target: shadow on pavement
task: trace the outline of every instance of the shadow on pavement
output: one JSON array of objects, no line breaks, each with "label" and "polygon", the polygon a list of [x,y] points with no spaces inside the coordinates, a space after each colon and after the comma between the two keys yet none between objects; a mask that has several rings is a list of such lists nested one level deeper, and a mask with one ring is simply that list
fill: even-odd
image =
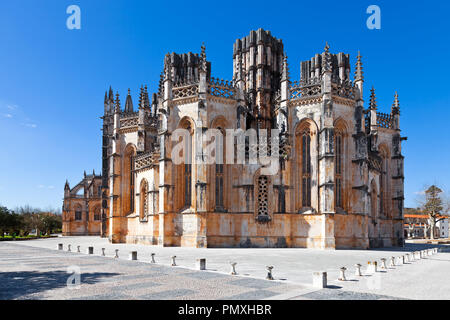
[{"label": "shadow on pavement", "polygon": [[[26,295],[38,293],[54,289],[62,288],[67,286],[67,280],[72,275],[64,271],[50,271],[46,272],[28,271],[23,271],[19,272],[0,272],[0,300],[9,300],[25,298]],[[107,277],[119,275],[118,273],[81,273],[81,284],[93,284]]]}]

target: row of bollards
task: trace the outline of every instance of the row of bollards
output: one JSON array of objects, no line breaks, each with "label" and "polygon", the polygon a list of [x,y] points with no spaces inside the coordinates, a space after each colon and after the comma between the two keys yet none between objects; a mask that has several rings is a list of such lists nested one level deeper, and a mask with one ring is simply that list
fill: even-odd
[{"label": "row of bollards", "polygon": [[[438,253],[438,248],[434,248],[430,249],[422,250],[420,251],[410,252],[398,257],[391,256],[389,259],[383,258],[380,259],[381,265],[379,266],[377,261],[368,261],[367,265],[366,274],[373,274],[378,272],[378,266],[382,270],[388,270],[387,261],[389,261],[389,267],[394,267],[398,265],[405,264],[417,260],[424,259],[428,256],[430,256]],[[317,288],[327,288],[327,272],[320,271],[322,272],[313,272],[313,286]],[[347,267],[341,267],[338,279],[340,281],[347,281],[346,275]],[[361,267],[363,266],[360,264],[355,264],[355,276],[360,277],[362,276]]]},{"label": "row of bollards", "polygon": [[[201,258],[196,260],[196,269],[201,270],[206,270],[206,258]],[[129,260],[138,260],[137,251],[131,251],[129,254]],[[273,280],[272,271],[273,267],[266,267],[267,271],[268,269],[267,279]],[[232,268],[231,273],[233,275],[237,275],[235,268],[238,263],[230,262]],[[94,247],[88,247],[86,251],[87,254],[92,255],[94,254]],[[177,266],[176,261],[176,257],[175,255],[171,257],[171,266]],[[156,254],[151,252],[151,263],[156,264],[155,258]],[[119,249],[115,249],[115,253],[114,258],[119,258]],[[101,248],[101,256],[106,256],[105,248]],[[63,244],[59,243],[57,248],[59,250],[63,250]],[[71,246],[72,245],[68,244],[67,252],[72,252]],[[81,253],[80,246],[77,246],[77,253]]]},{"label": "row of bollards", "polygon": [[[430,256],[438,253],[438,248],[433,248],[424,250],[406,253],[407,254],[397,257],[393,256],[389,258],[389,267],[395,267],[398,263],[398,265],[426,258],[426,256]],[[326,288],[327,286],[327,272],[313,272],[313,287]],[[368,261],[367,265],[366,274],[372,274],[378,272],[378,261]],[[196,269],[201,270],[206,270],[206,258],[196,259]],[[274,268],[273,266],[266,266],[267,273],[266,280],[274,280],[272,272]],[[342,266],[338,279],[340,281],[346,281],[346,274],[347,268]],[[360,277],[362,276],[361,268],[362,264],[355,264],[355,276]],[[388,259],[384,258],[380,258],[381,264],[379,269],[387,270],[388,268],[386,263]],[[231,268],[230,275],[237,275],[236,268],[237,262],[230,262]],[[129,254],[129,260],[138,260],[137,251],[131,251]],[[94,247],[91,246],[87,248],[86,253],[90,255],[94,254]],[[171,257],[171,266],[177,266],[176,261],[176,257],[175,255]],[[156,263],[155,258],[156,254],[151,252],[151,263]],[[115,254],[114,258],[119,258],[119,249],[115,249]],[[101,256],[106,256],[105,252],[105,248],[101,248]],[[57,248],[59,250],[63,250],[63,244],[59,243]],[[72,252],[71,246],[69,243],[67,251]],[[80,253],[80,246],[77,246],[77,252]]]}]

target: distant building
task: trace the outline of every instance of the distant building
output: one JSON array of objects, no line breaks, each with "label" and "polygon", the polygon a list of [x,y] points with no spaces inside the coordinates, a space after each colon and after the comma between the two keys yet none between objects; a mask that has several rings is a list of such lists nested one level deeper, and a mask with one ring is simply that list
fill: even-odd
[{"label": "distant building", "polygon": [[440,233],[440,238],[449,238],[449,218],[442,220],[437,223],[438,228]]},{"label": "distant building", "polygon": [[[430,223],[428,214],[414,213],[404,213],[404,230],[405,238],[413,239],[416,238],[430,238]],[[437,222],[436,227],[434,233],[435,238],[449,238],[449,219],[447,218]],[[443,217],[438,217],[439,220]]]},{"label": "distant building", "polygon": [[75,187],[70,188],[68,181],[66,181],[64,192],[63,217],[63,236],[88,235],[100,235],[101,227],[101,191],[102,177],[94,173],[88,176],[85,171],[84,177]]}]

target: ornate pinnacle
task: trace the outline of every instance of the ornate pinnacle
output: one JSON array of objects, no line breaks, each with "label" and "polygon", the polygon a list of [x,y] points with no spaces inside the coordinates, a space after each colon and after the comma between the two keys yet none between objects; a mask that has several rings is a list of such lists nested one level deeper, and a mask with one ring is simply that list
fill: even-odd
[{"label": "ornate pinnacle", "polygon": [[137,108],[142,109],[144,106],[143,102],[144,96],[144,90],[143,85],[141,85],[139,99],[139,104],[138,102],[139,107]]},{"label": "ornate pinnacle", "polygon": [[125,112],[128,113],[132,113],[133,111],[133,104],[130,92],[130,89],[128,89],[128,92],[125,104]]},{"label": "ornate pinnacle", "polygon": [[111,86],[110,85],[109,92],[109,100],[112,102],[114,102],[114,96],[113,91]]},{"label": "ornate pinnacle", "polygon": [[391,112],[394,114],[399,114],[400,110],[400,106],[398,96],[397,90],[395,93],[394,100],[394,104],[392,105]]},{"label": "ornate pinnacle", "polygon": [[360,51],[358,51],[357,61],[356,65],[355,74],[355,80],[364,80],[362,64],[361,58]]},{"label": "ornate pinnacle", "polygon": [[377,105],[375,91],[374,87],[372,86],[370,98],[369,109],[372,110],[377,110]]},{"label": "ornate pinnacle", "polygon": [[147,85],[145,85],[144,90],[144,108],[148,109],[150,108],[149,95],[148,97]]},{"label": "ornate pinnacle", "polygon": [[201,47],[200,62],[200,67],[202,71],[206,72],[207,70],[206,52],[206,50],[204,42],[203,42]]},{"label": "ornate pinnacle", "polygon": [[323,52],[322,57],[322,72],[327,72],[331,71],[331,56],[329,52],[329,48],[328,42],[326,42],[324,54]]},{"label": "ornate pinnacle", "polygon": [[115,106],[115,112],[118,113],[120,112],[120,101],[119,94],[117,91],[116,95]]},{"label": "ornate pinnacle", "polygon": [[283,67],[282,76],[282,80],[288,80],[289,78],[289,73],[288,58],[286,54],[285,53],[283,60]]}]

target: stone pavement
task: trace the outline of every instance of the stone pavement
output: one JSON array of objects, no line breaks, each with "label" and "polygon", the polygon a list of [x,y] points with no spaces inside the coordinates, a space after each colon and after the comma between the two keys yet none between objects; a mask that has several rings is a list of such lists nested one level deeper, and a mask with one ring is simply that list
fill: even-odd
[{"label": "stone pavement", "polygon": [[[367,261],[399,256],[405,251],[414,251],[429,247],[425,245],[409,244],[404,248],[394,248],[375,250],[347,250],[323,251],[308,249],[210,249],[176,248],[122,244],[110,244],[107,240],[96,237],[63,237],[52,239],[0,243],[0,299],[207,299],[344,299],[348,300],[369,299],[450,299],[450,276],[447,265],[450,261],[450,253],[445,252],[403,265],[396,266],[372,276],[364,274]],[[80,266],[82,274],[81,290],[70,290],[66,288],[67,266]],[[311,287],[313,271],[328,271],[328,288],[320,290]],[[207,258],[207,271],[195,271],[196,258]],[[343,266],[347,267],[347,282],[338,281],[339,269]],[[273,265],[274,282],[265,280],[267,265]],[[354,276],[354,263],[362,264],[363,277]],[[138,251],[138,261],[127,261],[128,255],[131,250]],[[230,261],[237,262],[236,270],[239,276],[230,276]],[[72,245],[72,252],[80,244],[82,253],[66,252],[68,243]],[[94,246],[94,255],[88,257],[85,253],[88,246]],[[172,255],[177,255],[177,267],[170,267]],[[151,252],[156,254],[156,264],[149,264]],[[64,251],[56,251],[58,243],[64,243]],[[119,259],[113,259],[115,248],[119,249]],[[100,256],[102,247],[106,249],[106,257]],[[13,288],[12,292],[4,290],[4,286]]]}]

